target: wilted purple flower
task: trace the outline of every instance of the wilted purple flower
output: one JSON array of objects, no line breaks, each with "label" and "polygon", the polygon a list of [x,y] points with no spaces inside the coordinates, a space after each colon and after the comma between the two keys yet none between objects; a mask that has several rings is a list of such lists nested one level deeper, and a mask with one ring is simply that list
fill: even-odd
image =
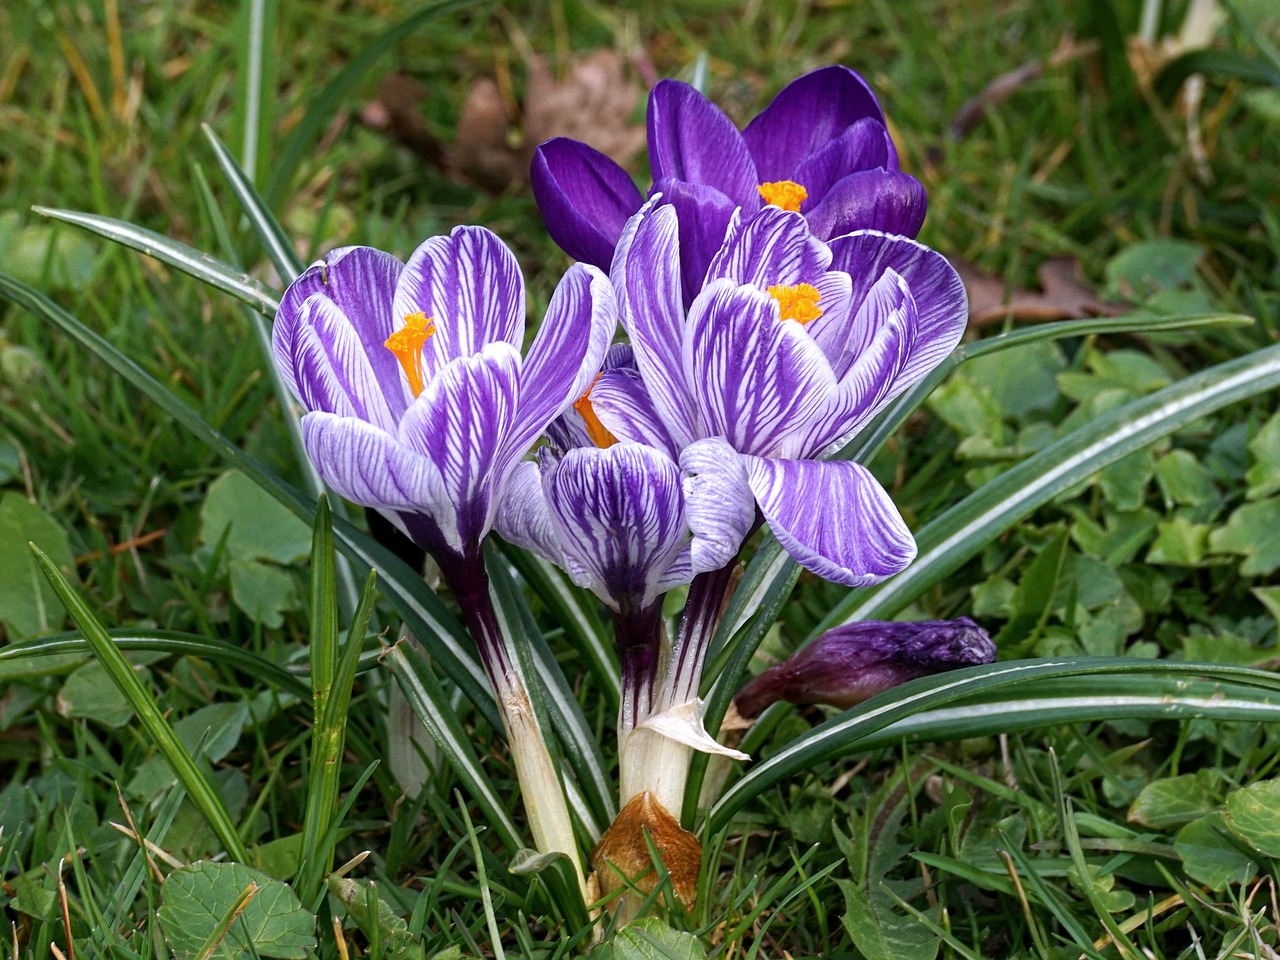
[{"label": "wilted purple flower", "polygon": [[[899,171],[897,157],[874,94],[860,75],[842,66],[828,66],[792,81],[741,133],[718,107],[688,84],[664,79],[651,90],[648,108],[648,142],[655,192],[679,210],[687,284],[699,284],[736,207],[748,216],[768,204],[804,214],[816,236],[826,239],[866,227],[914,237],[925,218],[925,194],[917,180]],[[643,197],[626,172],[605,155],[577,141],[557,137],[540,146],[532,162],[533,191],[553,239],[573,257],[606,269],[628,218],[640,208]]]},{"label": "wilted purple flower", "polygon": [[985,631],[969,618],[963,617],[953,621],[893,622],[865,621],[831,629],[785,661],[770,668],[744,685],[735,697],[735,706],[744,717],[753,717],[779,700],[799,704],[824,704],[847,709],[887,689],[916,678],[962,667],[994,662],[997,650]]},{"label": "wilted purple flower", "polygon": [[379,509],[437,559],[478,555],[479,544],[492,525],[502,491],[512,470],[551,420],[583,393],[616,328],[616,309],[606,278],[594,267],[574,265],[557,288],[527,358],[520,355],[526,318],[523,280],[513,255],[495,234],[480,227],[459,227],[448,237],[433,237],[420,246],[405,265],[389,254],[367,247],[342,248],[310,267],[285,291],[273,330],[274,357],[281,374],[307,411],[302,423],[305,448],[326,483],[351,501]]},{"label": "wilted purple flower", "polygon": [[954,348],[966,325],[967,303],[962,282],[943,257],[911,239],[863,230],[826,243],[813,236],[801,215],[770,207],[744,220],[735,217],[688,311],[682,306],[679,209],[650,204],[629,223],[615,258],[612,278],[634,355],[635,377],[614,376],[608,401],[592,405],[603,427],[618,439],[652,443],[665,435],[671,455],[692,478],[686,491],[689,524],[697,537],[741,543],[755,523],[757,506],[784,547],[804,566],[827,579],[854,586],[871,584],[901,570],[914,556],[914,542],[886,493],[861,464],[820,459],[851,437],[894,397],[918,381]]}]

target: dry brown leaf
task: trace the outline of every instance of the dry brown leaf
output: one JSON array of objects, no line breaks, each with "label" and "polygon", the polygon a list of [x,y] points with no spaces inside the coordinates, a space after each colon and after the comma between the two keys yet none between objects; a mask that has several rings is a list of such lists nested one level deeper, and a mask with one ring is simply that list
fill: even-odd
[{"label": "dry brown leaf", "polygon": [[590,860],[604,896],[630,882],[646,895],[657,885],[657,877],[649,847],[649,839],[660,855],[667,870],[676,896],[688,907],[693,907],[696,897],[696,884],[701,861],[701,846],[695,835],[683,829],[671,813],[650,792],[646,791],[632,797],[619,813],[591,853]]},{"label": "dry brown leaf", "polygon": [[427,162],[438,165],[443,161],[443,146],[429,129],[418,106],[427,96],[426,88],[402,72],[395,72],[384,77],[380,84],[378,97],[360,110],[360,119],[366,125],[385,134]]},{"label": "dry brown leaf", "polygon": [[1040,294],[1023,288],[1006,291],[1004,280],[963,261],[952,261],[965,285],[970,307],[970,326],[977,327],[1003,322],[1007,318],[1019,322],[1042,322],[1123,313],[1126,306],[1102,300],[1082,278],[1078,262],[1071,258],[1054,258],[1043,263],[1036,273],[1042,288]]},{"label": "dry brown leaf", "polygon": [[470,88],[460,110],[454,141],[445,146],[431,133],[418,109],[428,90],[403,74],[391,74],[382,81],[377,99],[363,107],[360,120],[414,152],[420,158],[447,171],[453,177],[496,193],[507,189],[511,183],[527,180],[530,160],[537,145],[552,137],[563,136],[580,140],[626,166],[645,144],[644,124],[633,121],[645,92],[636,76],[637,70],[615,51],[605,49],[572,57],[563,78],[558,81],[544,59],[536,58],[530,63],[530,74],[519,117],[513,117],[496,80],[482,76]]}]

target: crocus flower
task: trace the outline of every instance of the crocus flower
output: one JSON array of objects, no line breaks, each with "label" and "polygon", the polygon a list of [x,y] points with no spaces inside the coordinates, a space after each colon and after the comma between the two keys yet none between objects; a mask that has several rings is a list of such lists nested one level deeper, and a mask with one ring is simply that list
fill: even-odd
[{"label": "crocus flower", "polygon": [[521,356],[525,322],[524,283],[514,257],[494,233],[478,227],[457,227],[450,236],[427,239],[404,264],[390,254],[366,247],[343,248],[311,266],[286,290],[272,330],[275,365],[306,410],[301,427],[307,453],[326,483],[345,498],[378,510],[434,557],[459,603],[491,682],[504,721],[537,849],[568,854],[585,886],[573,827],[560,779],[494,610],[480,549],[514,469],[551,420],[583,393],[616,330],[616,311],[609,281],[594,266],[574,265],[559,284],[527,356]]},{"label": "crocus flower", "polygon": [[997,650],[985,631],[967,616],[951,621],[893,622],[865,621],[831,629],[786,660],[766,670],[743,686],[735,698],[735,706],[744,717],[754,717],[777,700],[800,704],[824,704],[846,709],[888,689],[916,678],[962,667],[994,662]]},{"label": "crocus flower", "polygon": [[[803,213],[816,236],[825,239],[868,227],[914,237],[924,220],[925,194],[917,180],[899,171],[896,153],[874,94],[860,75],[842,66],[830,66],[793,80],[741,133],[718,107],[689,85],[671,80],[660,81],[651,92],[648,108],[648,142],[654,192],[679,209],[686,282],[696,289],[736,207],[748,216],[768,204]],[[531,176],[534,193],[552,238],[574,258],[606,269],[628,218],[640,208],[644,199],[628,174],[606,156],[577,141],[559,138],[544,142],[534,155]]]},{"label": "crocus flower", "polygon": [[513,469],[551,420],[583,393],[617,326],[614,300],[606,279],[596,268],[575,264],[557,287],[527,358],[520,355],[525,323],[524,283],[513,255],[496,235],[481,227],[458,227],[450,236],[427,239],[404,265],[391,254],[365,247],[342,248],[310,267],[285,291],[273,330],[274,361],[306,412],[302,422],[305,448],[326,483],[350,501],[376,508],[439,560],[478,555],[479,544],[492,525],[502,493]]},{"label": "crocus flower", "polygon": [[618,440],[633,439],[643,409],[653,410],[657,422],[644,425],[645,437],[665,432],[683,469],[694,478],[685,507],[695,536],[741,543],[754,524],[757,507],[782,545],[803,565],[824,578],[855,587],[877,582],[903,568],[914,557],[914,542],[886,493],[861,464],[821,459],[848,440],[894,397],[918,381],[953,349],[966,326],[967,302],[961,280],[943,257],[911,239],[861,230],[825,243],[813,235],[801,215],[771,206],[748,218],[735,218],[708,271],[705,283],[686,312],[682,304],[678,208],[650,204],[630,222],[617,251],[612,276],[645,398],[632,403],[630,420],[596,404],[600,421]]}]

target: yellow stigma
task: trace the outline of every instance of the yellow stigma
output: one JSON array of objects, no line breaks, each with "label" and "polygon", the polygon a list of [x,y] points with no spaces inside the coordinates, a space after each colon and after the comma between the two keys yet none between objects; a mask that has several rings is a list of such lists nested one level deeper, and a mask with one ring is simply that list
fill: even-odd
[{"label": "yellow stigma", "polygon": [[592,389],[600,378],[601,374],[597,374],[588,389],[573,405],[574,409],[580,414],[585,422],[587,432],[593,443],[599,448],[606,448],[616,443],[617,439],[604,426],[594,411],[592,404],[589,398]]},{"label": "yellow stigma", "polygon": [[383,345],[395,355],[405,374],[412,392],[416,398],[424,389],[422,359],[422,349],[425,343],[436,331],[434,319],[428,318],[422,311],[405,315],[405,325],[386,339]]},{"label": "yellow stigma", "polygon": [[796,320],[803,325],[822,316],[824,310],[816,305],[821,298],[820,292],[811,284],[801,283],[796,285],[776,285],[768,287],[768,293],[778,302],[781,320]]},{"label": "yellow stigma", "polygon": [[795,182],[788,180],[773,182],[767,182],[759,184],[757,189],[764,202],[788,211],[799,212],[802,203],[807,199],[808,193],[805,187]]}]

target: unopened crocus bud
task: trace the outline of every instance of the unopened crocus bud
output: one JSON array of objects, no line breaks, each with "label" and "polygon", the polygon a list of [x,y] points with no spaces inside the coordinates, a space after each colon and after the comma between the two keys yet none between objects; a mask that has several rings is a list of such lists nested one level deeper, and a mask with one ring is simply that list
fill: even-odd
[{"label": "unopened crocus bud", "polygon": [[967,617],[949,621],[890,622],[865,621],[832,629],[785,661],[769,669],[747,683],[736,695],[734,705],[744,717],[754,717],[779,699],[798,704],[824,704],[846,709],[894,686],[916,678],[960,667],[994,662],[996,650],[986,631]]}]

